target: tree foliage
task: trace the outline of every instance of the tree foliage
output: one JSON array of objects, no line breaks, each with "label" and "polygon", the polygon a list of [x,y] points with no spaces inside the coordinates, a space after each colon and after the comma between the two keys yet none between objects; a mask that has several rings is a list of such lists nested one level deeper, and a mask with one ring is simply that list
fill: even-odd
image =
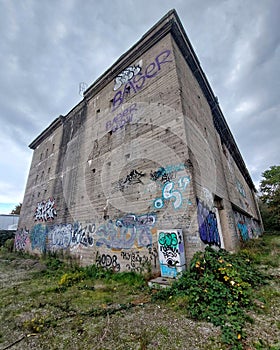
[{"label": "tree foliage", "polygon": [[267,170],[262,173],[263,178],[260,184],[261,199],[262,203],[260,207],[262,214],[263,219],[265,228],[267,230],[271,229],[280,231],[280,166],[273,165]]},{"label": "tree foliage", "polygon": [[21,207],[22,207],[22,203],[19,203],[19,204],[15,206],[15,207],[11,212],[11,214],[15,214],[20,215]]}]

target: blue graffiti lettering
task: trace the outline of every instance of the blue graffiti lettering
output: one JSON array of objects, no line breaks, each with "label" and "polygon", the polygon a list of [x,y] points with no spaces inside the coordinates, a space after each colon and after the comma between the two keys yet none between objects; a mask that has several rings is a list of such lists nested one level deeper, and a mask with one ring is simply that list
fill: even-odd
[{"label": "blue graffiti lettering", "polygon": [[207,206],[202,202],[198,199],[197,200],[197,216],[199,227],[200,238],[205,244],[221,246],[221,243],[218,228],[216,215],[213,211],[209,210]]}]

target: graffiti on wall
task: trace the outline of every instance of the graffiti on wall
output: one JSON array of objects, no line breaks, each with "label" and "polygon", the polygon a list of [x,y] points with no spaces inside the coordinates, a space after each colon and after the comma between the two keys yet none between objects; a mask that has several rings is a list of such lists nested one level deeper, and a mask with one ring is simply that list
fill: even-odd
[{"label": "graffiti on wall", "polygon": [[46,201],[38,202],[37,205],[34,216],[35,217],[35,221],[46,221],[53,220],[57,214],[55,204],[55,200],[51,198],[50,198]]},{"label": "graffiti on wall", "polygon": [[136,93],[142,89],[145,85],[148,80],[153,78],[158,75],[162,68],[166,63],[172,62],[171,55],[171,50],[165,50],[155,57],[155,58],[151,63],[147,65],[146,69],[139,71],[137,75],[135,75],[129,80],[126,83],[122,89],[116,92],[113,99],[112,106],[112,110],[114,110],[121,106],[125,99],[126,93]]},{"label": "graffiti on wall", "polygon": [[239,237],[241,241],[246,241],[246,240],[258,237],[261,233],[261,228],[259,223],[255,220],[239,212],[235,211],[234,210],[234,214],[237,231],[239,235]]},{"label": "graffiti on wall", "polygon": [[115,115],[113,119],[106,122],[106,131],[109,132],[115,132],[120,129],[122,129],[125,125],[130,123],[133,121],[133,117],[135,113],[137,110],[136,106],[137,106],[135,102],[134,104],[133,104],[127,108]]},{"label": "graffiti on wall", "polygon": [[48,240],[49,248],[52,249],[66,249],[70,245],[72,232],[72,225],[70,224],[63,224],[59,225],[55,225],[50,228],[48,232]]},{"label": "graffiti on wall", "polygon": [[197,198],[197,216],[199,228],[199,231],[200,237],[203,243],[211,245],[221,246],[221,242],[219,233],[218,228],[217,218],[215,212],[209,209],[209,207],[203,202]]},{"label": "graffiti on wall", "polygon": [[113,89],[114,91],[118,90],[121,86],[125,84],[129,81],[141,71],[142,64],[142,60],[140,61],[139,61],[137,65],[131,66],[128,67],[121,72],[115,79],[115,84]]},{"label": "graffiti on wall", "polygon": [[151,171],[150,175],[150,179],[153,181],[159,181],[163,183],[171,181],[172,179],[176,177],[174,172],[167,172],[165,168],[161,167],[159,169],[154,172]]},{"label": "graffiti on wall", "polygon": [[110,219],[106,224],[102,225],[97,229],[96,234],[96,246],[100,246],[104,245],[108,248],[115,249],[127,249],[132,248],[135,244],[139,247],[149,247],[152,243],[152,234],[151,230],[154,225],[156,221],[156,216],[152,214],[141,215],[139,216],[133,214],[129,214],[119,219],[114,223]]},{"label": "graffiti on wall", "polygon": [[176,177],[177,172],[184,170],[186,168],[188,168],[189,160],[185,163],[181,163],[174,165],[168,165],[164,167],[161,167],[157,170],[153,172],[152,170],[150,174],[150,179],[153,181],[159,181],[162,183],[164,183],[170,181]]},{"label": "graffiti on wall", "polygon": [[[171,200],[174,209],[178,209],[182,206],[183,200],[183,196],[182,192],[185,192],[190,182],[190,176],[184,176],[179,178],[177,182],[169,181],[165,183],[164,184],[162,188],[162,197],[160,198],[156,198],[154,201],[154,208],[158,209],[162,209],[164,206],[166,201],[170,201]],[[187,204],[190,204],[189,200]]]},{"label": "graffiti on wall", "polygon": [[141,252],[137,251],[122,251],[121,253],[121,257],[125,262],[126,266],[125,266],[127,270],[132,271],[138,272],[142,272],[149,268],[153,266],[155,269],[157,266],[157,262],[158,252],[156,247],[149,247],[148,250],[148,254],[141,254]]},{"label": "graffiti on wall", "polygon": [[104,268],[112,270],[116,272],[119,272],[120,270],[120,265],[118,262],[118,257],[114,254],[115,255],[106,254],[102,254],[98,252],[97,251],[95,261],[96,265]]},{"label": "graffiti on wall", "polygon": [[136,170],[132,170],[125,178],[121,179],[116,182],[112,184],[113,189],[112,193],[119,191],[123,192],[126,188],[132,185],[139,184],[143,184],[143,182],[141,180],[142,177],[146,175]]},{"label": "graffiti on wall", "polygon": [[25,248],[27,244],[29,241],[29,231],[25,228],[24,230],[23,228],[18,230],[17,231],[15,235],[15,239],[14,244],[15,250],[20,251],[25,250]]},{"label": "graffiti on wall", "polygon": [[95,230],[95,224],[91,223],[87,224],[83,227],[80,222],[75,222],[72,228],[72,232],[71,247],[81,245],[85,247],[92,247],[94,244],[94,237],[93,237]]},{"label": "graffiti on wall", "polygon": [[240,181],[237,179],[236,180],[236,186],[238,190],[238,191],[244,198],[246,197],[246,193],[244,188]]},{"label": "graffiti on wall", "polygon": [[31,230],[30,235],[30,239],[32,250],[38,249],[40,252],[45,252],[46,250],[47,237],[48,231],[48,227],[44,225],[40,224],[36,224]]},{"label": "graffiti on wall", "polygon": [[162,276],[171,277],[176,277],[178,271],[178,267],[181,267],[185,265],[185,259],[183,239],[182,230],[175,229],[173,230],[166,230],[158,231],[159,260],[160,263],[161,273]]},{"label": "graffiti on wall", "polygon": [[63,249],[67,249],[69,246],[71,250],[72,249],[83,246],[84,247],[92,247],[94,244],[94,240],[93,235],[95,231],[95,224],[87,224],[83,227],[80,222],[76,222],[72,224],[61,224],[55,225],[50,227],[48,231],[48,247],[50,250]]}]

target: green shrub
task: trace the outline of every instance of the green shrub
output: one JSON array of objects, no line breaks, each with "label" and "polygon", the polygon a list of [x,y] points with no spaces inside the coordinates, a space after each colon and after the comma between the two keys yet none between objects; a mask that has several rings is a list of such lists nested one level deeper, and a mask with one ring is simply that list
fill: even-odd
[{"label": "green shrub", "polygon": [[4,248],[6,248],[8,252],[13,252],[14,244],[14,238],[10,238],[6,240],[4,244]]},{"label": "green shrub", "polygon": [[155,295],[155,299],[166,299],[178,295],[187,296],[185,305],[191,317],[198,320],[205,320],[211,322],[216,326],[220,326],[222,333],[222,341],[226,344],[232,345],[232,349],[242,349],[241,340],[246,336],[243,329],[245,322],[249,320],[245,310],[253,304],[252,288],[257,286],[263,284],[265,279],[263,274],[256,270],[247,255],[231,254],[224,250],[215,250],[208,246],[204,252],[200,252],[196,253],[190,263],[189,269],[183,273],[181,277],[168,289],[160,291]]},{"label": "green shrub", "polygon": [[6,241],[10,239],[14,239],[15,235],[15,231],[5,230],[0,230],[0,247],[4,246]]}]

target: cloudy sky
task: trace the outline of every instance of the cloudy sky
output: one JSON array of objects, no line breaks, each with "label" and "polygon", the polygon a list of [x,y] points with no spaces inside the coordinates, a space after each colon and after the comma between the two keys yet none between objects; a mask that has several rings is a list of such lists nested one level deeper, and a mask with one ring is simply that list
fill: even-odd
[{"label": "cloudy sky", "polygon": [[175,8],[180,18],[221,107],[247,165],[254,182],[257,187],[263,171],[272,165],[279,165],[280,136],[280,0],[149,0],[101,0],[0,0],[0,118],[1,128],[0,149],[0,213],[7,213],[18,203],[22,201],[32,155],[32,151],[28,147],[32,140],[60,114],[65,114],[82,99],[79,93],[79,82],[85,82],[90,85],[170,9]]}]

